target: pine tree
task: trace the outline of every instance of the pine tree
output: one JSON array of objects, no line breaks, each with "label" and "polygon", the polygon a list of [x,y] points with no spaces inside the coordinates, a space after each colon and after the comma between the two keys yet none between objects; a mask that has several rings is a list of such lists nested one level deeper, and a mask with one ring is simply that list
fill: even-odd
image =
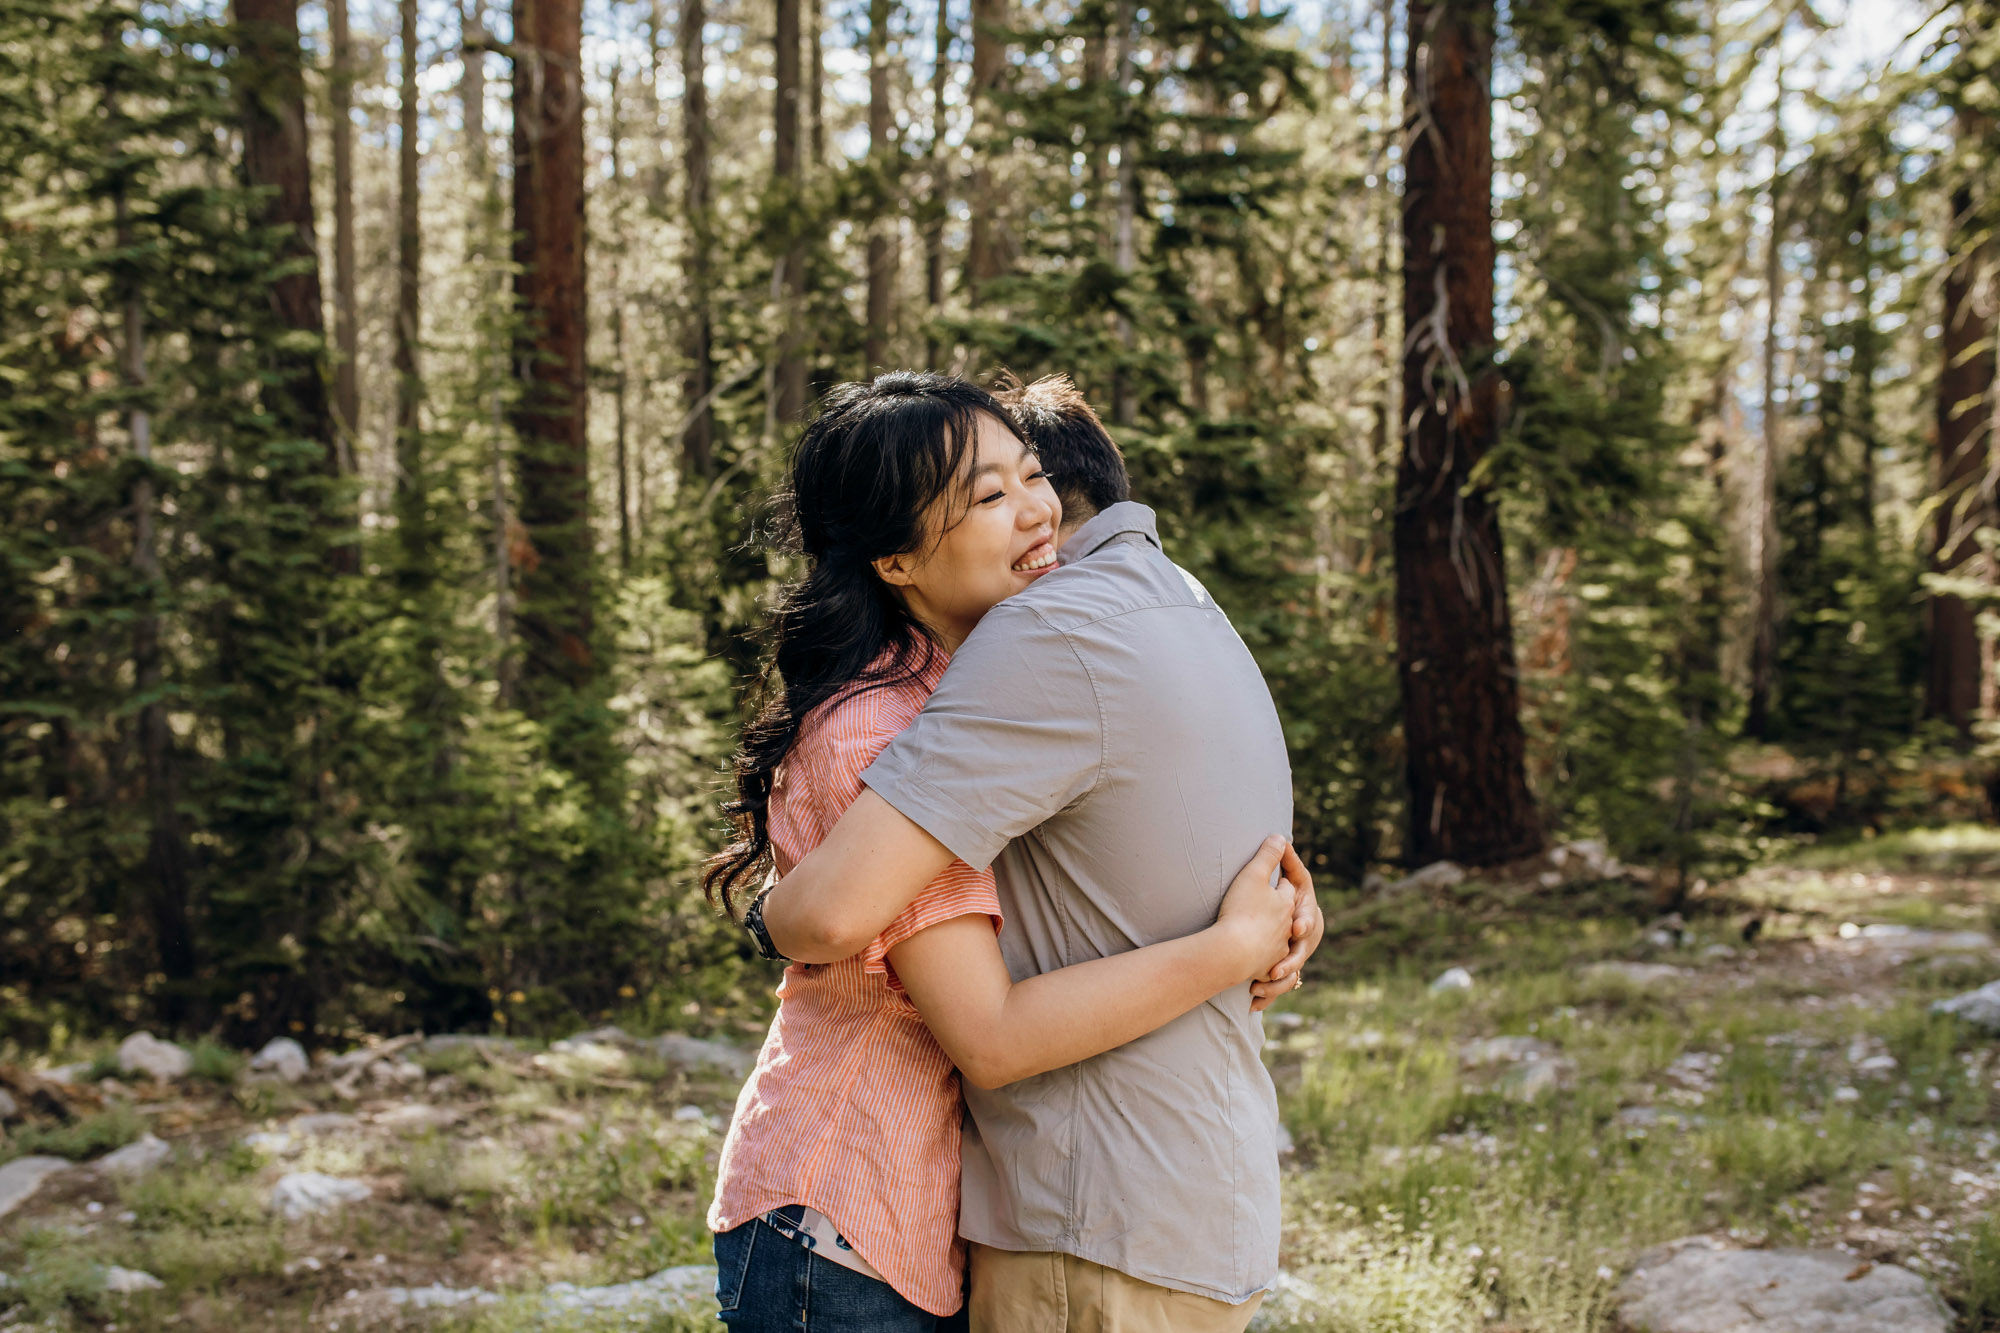
[{"label": "pine tree", "polygon": [[1542,831],[1528,787],[1499,515],[1479,468],[1500,430],[1499,379],[1494,369],[1491,96],[1494,7],[1487,3],[1441,8],[1409,0],[1402,281],[1406,345],[1403,393],[1405,428],[1395,507],[1396,613],[1409,793],[1407,857],[1417,865],[1440,859],[1485,865],[1531,853],[1541,846]]}]

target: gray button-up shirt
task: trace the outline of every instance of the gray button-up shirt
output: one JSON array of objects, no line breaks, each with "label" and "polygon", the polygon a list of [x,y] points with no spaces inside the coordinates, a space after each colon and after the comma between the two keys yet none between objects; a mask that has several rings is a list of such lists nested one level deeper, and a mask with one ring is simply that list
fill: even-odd
[{"label": "gray button-up shirt", "polygon": [[[1268,835],[1291,829],[1291,777],[1278,717],[1252,657],[1204,588],[1162,554],[1151,510],[1123,502],[1094,517],[1061,547],[1064,566],[993,609],[958,650],[924,713],[862,775],[865,783],[974,867],[995,864],[1006,921],[1000,944],[1015,979],[1188,934],[1210,925],[1231,879]],[[1145,1037],[1092,1059],[988,1092],[968,1087],[961,1234],[1002,1250],[1067,1252],[1161,1286],[1237,1303],[1268,1287],[1277,1273],[1279,1213],[1276,1095],[1260,1059],[1262,1023],[1236,988]]]}]

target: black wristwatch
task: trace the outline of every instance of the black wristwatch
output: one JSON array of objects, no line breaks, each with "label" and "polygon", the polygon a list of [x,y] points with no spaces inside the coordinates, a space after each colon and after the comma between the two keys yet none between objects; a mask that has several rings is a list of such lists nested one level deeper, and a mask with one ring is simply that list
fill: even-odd
[{"label": "black wristwatch", "polygon": [[755,895],[744,912],[742,924],[752,937],[759,956],[769,961],[786,963],[790,961],[777,950],[763,919],[764,906],[770,890],[767,886]]}]

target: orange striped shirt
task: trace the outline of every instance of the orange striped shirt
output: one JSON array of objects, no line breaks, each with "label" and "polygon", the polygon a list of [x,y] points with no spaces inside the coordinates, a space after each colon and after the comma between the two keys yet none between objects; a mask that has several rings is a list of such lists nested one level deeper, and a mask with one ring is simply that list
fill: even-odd
[{"label": "orange striped shirt", "polygon": [[[904,992],[885,956],[893,946],[928,928],[962,915],[988,914],[998,930],[1001,914],[992,874],[954,861],[862,954],[830,965],[790,965],[778,989],[780,1008],[738,1103],[723,1147],[708,1225],[719,1233],[752,1221],[771,1209],[796,1204],[819,1210],[900,1295],[933,1314],[951,1314],[961,1305],[964,1251],[958,1236],[962,1103],[958,1073]],[[861,790],[861,772],[917,716],[944,672],[946,656],[940,651],[917,679],[842,699],[810,716],[778,774],[770,809],[770,832],[778,870],[786,874],[823,839]]]}]

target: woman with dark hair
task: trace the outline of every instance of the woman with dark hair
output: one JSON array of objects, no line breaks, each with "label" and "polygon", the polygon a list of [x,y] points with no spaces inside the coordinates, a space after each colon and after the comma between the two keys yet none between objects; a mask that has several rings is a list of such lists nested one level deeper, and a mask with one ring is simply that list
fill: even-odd
[{"label": "woman with dark hair", "polygon": [[[1277,871],[1297,864],[1284,840],[1272,837],[1232,883],[1215,924],[1199,934],[1013,982],[998,950],[1000,911],[991,873],[952,864],[859,956],[823,966],[792,965],[779,988],[780,1009],[731,1120],[712,1209],[722,1322],[737,1330],[859,1330],[919,1333],[960,1324],[964,1254],[957,1237],[962,1075],[985,1087],[1005,1084],[1119,1047],[1265,971],[1286,953],[1296,897]],[[902,371],[831,391],[792,461],[791,525],[806,568],[776,610],[761,710],[744,734],[731,813],[739,839],[709,865],[704,888],[725,906],[772,868],[785,874],[825,836],[861,789],[861,771],[921,710],[956,647],[991,607],[1054,569],[1060,502],[1001,403],[956,377]],[[1033,773],[995,773],[995,783],[1034,783]]]}]

